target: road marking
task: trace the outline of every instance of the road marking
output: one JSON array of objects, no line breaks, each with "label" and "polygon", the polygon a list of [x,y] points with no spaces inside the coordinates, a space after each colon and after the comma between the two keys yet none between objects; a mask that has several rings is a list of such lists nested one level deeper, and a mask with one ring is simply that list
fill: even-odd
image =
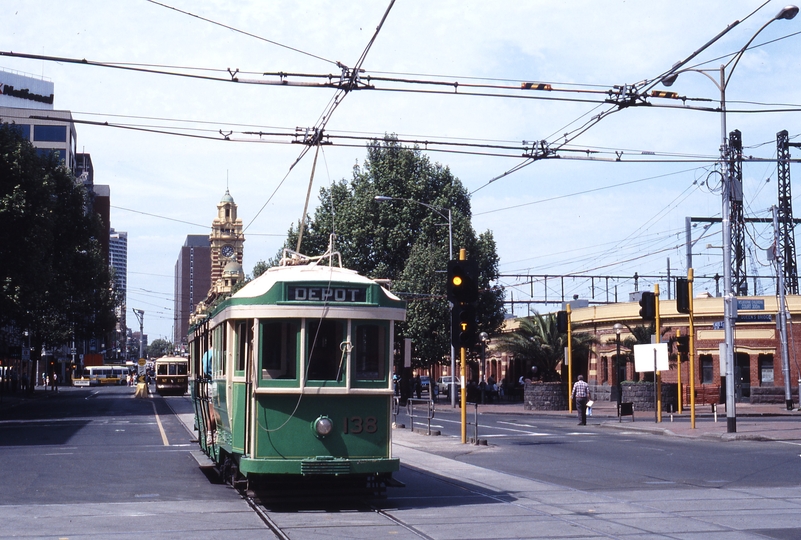
[{"label": "road marking", "polygon": [[801,443],[788,441],[774,441],[779,443],[792,445],[801,446]]},{"label": "road marking", "polygon": [[159,416],[156,410],[155,402],[151,400],[151,405],[153,406],[154,414],[162,439],[164,446],[170,446],[168,439],[165,432]]},{"label": "road marking", "polygon": [[511,425],[518,427],[525,427],[536,428],[536,426],[528,424],[522,423],[511,422],[499,421],[498,424]]},{"label": "road marking", "polygon": [[529,432],[525,432],[517,435],[507,434],[487,434],[489,435],[482,434],[481,437],[486,438],[510,438],[523,436],[538,437],[548,436],[552,434],[545,433]]}]

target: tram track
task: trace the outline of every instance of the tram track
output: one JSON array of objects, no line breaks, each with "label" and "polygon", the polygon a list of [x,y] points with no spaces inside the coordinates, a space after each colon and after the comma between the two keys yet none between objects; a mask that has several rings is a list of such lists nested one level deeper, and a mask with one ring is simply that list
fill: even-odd
[{"label": "tram track", "polygon": [[426,540],[435,540],[415,527],[390,513],[364,501],[354,501],[354,505],[348,505],[346,509],[340,507],[334,510],[328,510],[310,511],[306,508],[292,509],[288,508],[280,511],[271,510],[260,503],[256,498],[242,493],[243,498],[261,520],[275,535],[279,540],[292,540],[290,530],[297,529],[301,526],[283,527],[273,518],[274,515],[303,514],[304,522],[301,528],[305,531],[316,528],[347,527],[362,528],[366,526],[377,527],[387,527],[379,523],[364,523],[372,520],[354,520],[350,523],[332,524],[331,515],[350,514],[370,514],[380,517],[384,523],[388,522],[393,526],[398,527],[419,538]]}]

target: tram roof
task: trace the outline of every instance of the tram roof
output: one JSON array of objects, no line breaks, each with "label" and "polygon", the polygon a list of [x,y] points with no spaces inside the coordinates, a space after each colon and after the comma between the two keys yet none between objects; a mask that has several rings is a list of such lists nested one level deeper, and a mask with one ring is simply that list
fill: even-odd
[{"label": "tram roof", "polygon": [[377,289],[383,293],[384,301],[378,302],[388,306],[400,308],[405,308],[405,302],[375,281],[359,274],[354,270],[333,266],[317,264],[278,266],[270,268],[260,276],[247,284],[230,298],[233,304],[258,298],[269,303],[269,299],[264,295],[280,297],[283,293],[284,284],[302,283],[336,287],[351,285]]}]

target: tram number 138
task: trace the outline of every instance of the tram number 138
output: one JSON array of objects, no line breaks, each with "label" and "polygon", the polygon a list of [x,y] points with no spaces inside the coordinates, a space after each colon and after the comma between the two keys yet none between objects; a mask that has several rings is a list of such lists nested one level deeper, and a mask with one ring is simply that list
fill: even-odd
[{"label": "tram number 138", "polygon": [[367,417],[353,416],[353,417],[344,417],[344,434],[359,434],[363,432],[370,433],[377,433],[377,418],[372,416]]}]

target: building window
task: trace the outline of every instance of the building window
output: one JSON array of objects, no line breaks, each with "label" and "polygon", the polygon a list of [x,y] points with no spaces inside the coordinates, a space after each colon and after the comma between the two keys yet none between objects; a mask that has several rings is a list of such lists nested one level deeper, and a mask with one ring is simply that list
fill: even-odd
[{"label": "building window", "polygon": [[774,358],[772,354],[758,354],[760,385],[765,386],[774,386]]},{"label": "building window", "polygon": [[609,380],[608,373],[608,359],[605,355],[601,359],[601,363],[600,378],[599,383],[605,383]]},{"label": "building window", "polygon": [[34,141],[45,142],[67,142],[67,130],[65,125],[34,125]]},{"label": "building window", "polygon": [[700,355],[701,373],[701,384],[711,384],[713,381],[713,360],[711,355]]},{"label": "building window", "polygon": [[3,123],[9,126],[11,130],[16,132],[20,135],[27,140],[30,140],[30,125],[24,124],[17,124],[15,123],[7,124]]},{"label": "building window", "polygon": [[51,149],[45,148],[36,148],[36,153],[41,157],[47,157],[51,155],[54,155],[56,159],[64,163],[66,158],[65,157],[66,151],[63,149],[59,149],[55,148]]}]

